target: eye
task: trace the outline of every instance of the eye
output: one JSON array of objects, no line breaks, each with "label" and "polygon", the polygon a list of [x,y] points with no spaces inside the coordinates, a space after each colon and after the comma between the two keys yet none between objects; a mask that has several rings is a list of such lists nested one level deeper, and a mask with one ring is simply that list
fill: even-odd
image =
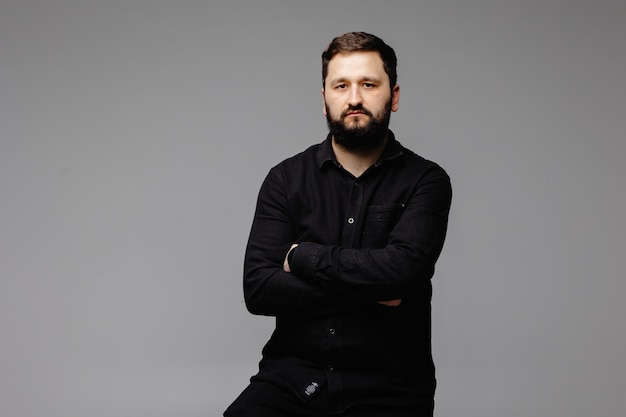
[{"label": "eye", "polygon": [[335,86],[335,89],[344,89],[348,86],[346,84],[342,83],[343,84],[339,84]]},{"label": "eye", "polygon": [[376,84],[367,82],[363,84],[365,86],[363,87],[369,88],[373,88],[376,86],[374,85]]}]

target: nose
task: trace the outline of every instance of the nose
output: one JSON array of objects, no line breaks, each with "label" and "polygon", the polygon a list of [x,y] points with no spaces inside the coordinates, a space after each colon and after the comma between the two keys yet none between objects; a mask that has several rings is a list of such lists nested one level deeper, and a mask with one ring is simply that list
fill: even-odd
[{"label": "nose", "polygon": [[362,97],[361,92],[358,86],[352,86],[350,90],[349,97],[349,104],[352,106],[356,106],[360,104],[362,104]]}]

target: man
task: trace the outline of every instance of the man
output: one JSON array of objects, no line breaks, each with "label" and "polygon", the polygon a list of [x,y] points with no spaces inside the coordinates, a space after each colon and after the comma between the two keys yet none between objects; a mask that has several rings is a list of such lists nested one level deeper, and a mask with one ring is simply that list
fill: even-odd
[{"label": "man", "polygon": [[374,417],[432,416],[435,379],[431,353],[430,306],[432,289],[430,281],[445,238],[451,195],[450,179],[442,168],[403,147],[388,128],[391,111],[398,111],[400,90],[396,82],[396,52],[376,36],[360,32],[346,34],[334,39],[322,55],[323,105],[329,128],[328,138],[271,169],[260,190],[244,263],[244,296],[250,313],[276,317],[276,329],[264,349],[259,371],[249,385],[226,411],[224,416],[269,417],[343,416]]}]

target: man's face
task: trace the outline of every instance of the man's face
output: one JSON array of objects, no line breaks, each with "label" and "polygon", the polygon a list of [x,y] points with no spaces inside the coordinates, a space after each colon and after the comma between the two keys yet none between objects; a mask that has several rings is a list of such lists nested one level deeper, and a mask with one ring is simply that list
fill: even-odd
[{"label": "man's face", "polygon": [[391,111],[397,111],[399,100],[399,85],[391,89],[389,83],[389,78],[384,69],[382,60],[377,52],[360,51],[356,52],[336,54],[328,63],[328,71],[324,88],[322,92],[324,103],[324,113],[335,142],[349,150],[357,150],[366,151],[374,149],[384,142],[387,131]]}]

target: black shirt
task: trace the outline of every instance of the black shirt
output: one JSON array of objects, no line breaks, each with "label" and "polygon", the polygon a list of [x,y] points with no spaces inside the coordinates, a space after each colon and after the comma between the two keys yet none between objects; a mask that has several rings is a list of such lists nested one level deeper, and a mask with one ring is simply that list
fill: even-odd
[{"label": "black shirt", "polygon": [[[435,375],[431,352],[430,304],[432,289],[430,281],[445,238],[451,195],[450,179],[442,168],[403,147],[390,130],[388,143],[379,161],[358,178],[343,169],[335,159],[330,138],[283,162],[271,169],[261,188],[245,256],[244,273],[244,294],[247,307],[254,314],[276,316],[276,329],[264,349],[259,371],[252,379],[267,381],[282,387],[306,401],[323,389],[330,391],[330,411],[338,412],[354,405],[383,405],[408,406],[433,402]],[[283,261],[292,243],[298,243],[290,262],[291,273],[283,272]],[[382,306],[377,301],[402,299],[398,307]]]}]

